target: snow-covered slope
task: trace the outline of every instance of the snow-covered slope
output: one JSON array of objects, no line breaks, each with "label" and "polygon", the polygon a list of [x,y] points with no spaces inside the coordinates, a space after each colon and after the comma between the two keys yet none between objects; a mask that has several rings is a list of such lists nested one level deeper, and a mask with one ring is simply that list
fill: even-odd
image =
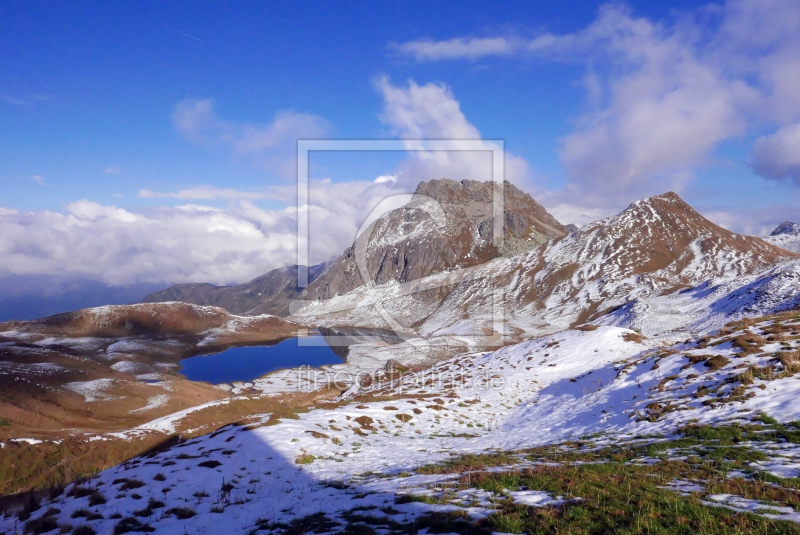
[{"label": "snow-covered slope", "polygon": [[[800,370],[800,315],[795,312],[734,325],[697,341],[665,348],[627,329],[604,327],[570,330],[488,353],[465,355],[440,363],[422,374],[408,374],[396,379],[377,377],[348,404],[315,410],[266,426],[267,415],[254,415],[246,422],[112,468],[85,482],[74,485],[33,512],[28,522],[53,520],[53,525],[84,524],[104,535],[121,525],[148,525],[162,533],[219,533],[222,525],[227,533],[290,528],[291,523],[315,514],[320,521],[357,524],[360,510],[404,526],[432,512],[457,511],[471,521],[490,515],[499,496],[535,507],[563,503],[565,498],[535,489],[510,490],[500,495],[466,487],[445,505],[397,498],[404,495],[439,496],[445,487],[465,483],[467,473],[415,472],[421,465],[448,459],[455,454],[510,451],[592,435],[597,443],[612,444],[669,433],[688,423],[749,422],[764,413],[785,422],[800,420],[800,382],[795,374]],[[797,475],[795,450],[784,449],[759,468],[784,478]],[[15,515],[0,518],[0,530],[20,534],[25,526]],[[520,457],[514,469],[536,465]]]},{"label": "snow-covered slope", "polygon": [[768,237],[763,239],[767,242],[787,250],[800,253],[800,224],[786,221],[780,224]]},{"label": "snow-covered slope", "polygon": [[[481,336],[500,326],[509,341],[517,341],[559,330],[587,321],[620,322],[620,309],[627,314],[623,324],[645,328],[649,336],[670,336],[684,328],[699,330],[727,322],[730,314],[763,314],[791,307],[797,300],[796,285],[800,256],[753,237],[734,234],[710,222],[672,192],[638,201],[616,216],[590,224],[562,238],[552,240],[527,253],[511,258],[498,258],[465,270],[447,270],[410,283],[391,281],[372,289],[361,287],[332,299],[305,303],[296,313],[297,320],[309,323],[387,327],[386,315],[425,336]],[[445,296],[440,302],[425,299],[432,291]],[[376,304],[384,311],[376,314]],[[613,316],[597,319],[612,312]]]}]

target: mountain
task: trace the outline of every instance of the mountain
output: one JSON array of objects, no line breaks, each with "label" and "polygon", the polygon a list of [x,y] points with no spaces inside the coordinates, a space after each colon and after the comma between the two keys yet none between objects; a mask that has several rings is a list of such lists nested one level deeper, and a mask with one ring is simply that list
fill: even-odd
[{"label": "mountain", "polygon": [[800,224],[787,221],[784,221],[767,237],[763,239],[772,244],[787,250],[800,253]]},{"label": "mountain", "polygon": [[[435,181],[421,184],[411,204],[383,215],[292,304],[293,320],[318,328],[326,340],[351,342],[346,363],[322,369],[284,369],[226,391],[184,380],[170,370],[182,356],[213,347],[278,339],[289,335],[298,325],[274,316],[235,316],[222,309],[175,302],[88,309],[35,321],[0,323],[0,492],[22,491],[53,482],[64,486],[23,495],[0,514],[0,532],[122,533],[126,532],[217,533],[222,525],[235,532],[383,531],[533,532],[545,525],[591,531],[599,518],[630,526],[643,506],[653,511],[651,529],[671,533],[677,524],[706,526],[705,532],[736,525],[744,532],[797,530],[796,496],[773,491],[791,489],[798,475],[800,408],[800,256],[759,238],[734,234],[707,220],[673,192],[642,199],[616,215],[580,228],[565,229],[531,198],[506,184],[503,245],[492,244],[492,184]],[[608,485],[609,466],[626,485]],[[778,236],[791,235],[792,225],[784,225]],[[425,337],[406,339],[411,330]]]},{"label": "mountain", "polygon": [[[301,290],[297,288],[297,276],[298,266],[294,265],[273,270],[246,283],[234,286],[219,286],[203,283],[173,285],[168,288],[148,294],[141,302],[148,303],[177,301],[194,304],[220,307],[234,314],[254,315],[265,314],[284,316],[288,314],[288,305],[299,296]],[[308,276],[310,282],[317,278],[327,264],[317,264],[308,268]]]},{"label": "mountain", "polygon": [[[569,234],[554,233],[552,240],[532,245],[530,250],[509,258],[497,256],[474,267],[466,277],[449,271],[429,272],[425,278],[410,285],[375,277],[376,288],[361,286],[345,294],[340,284],[337,292],[306,292],[302,297],[320,297],[296,307],[295,319],[317,324],[388,327],[385,313],[376,313],[376,305],[403,326],[428,336],[461,337],[496,330],[498,299],[502,299],[502,328],[510,341],[517,341],[600,318],[644,329],[650,334],[662,334],[714,316],[716,321],[737,310],[716,313],[709,307],[717,300],[753,281],[768,270],[780,265],[790,276],[799,256],[757,238],[735,234],[710,222],[672,192],[637,201],[616,216],[592,223]],[[667,295],[689,299],[682,315],[651,307],[650,301]],[[794,300],[790,284],[783,294],[787,300],[762,301],[766,312],[777,310]],[[376,239],[371,258],[392,257],[382,241]],[[397,214],[375,223],[377,228],[397,228]],[[352,248],[331,266],[352,264]],[[325,273],[316,283],[318,288],[327,280]],[[705,292],[690,293],[702,285]],[[751,302],[740,306],[761,306]],[[417,288],[426,290],[415,295]],[[454,262],[450,267],[464,265]]]},{"label": "mountain", "polygon": [[[365,284],[364,275],[371,284],[382,285],[392,281],[402,283],[418,280],[436,273],[477,266],[494,258],[522,253],[550,240],[566,236],[568,230],[529,195],[507,181],[502,185],[490,182],[442,180],[420,182],[410,203],[380,217],[315,281],[303,292],[301,299],[320,300],[343,295]],[[493,198],[503,194],[503,246],[498,249],[494,244]],[[363,275],[356,262],[356,254],[360,247],[364,249],[365,271]]]}]

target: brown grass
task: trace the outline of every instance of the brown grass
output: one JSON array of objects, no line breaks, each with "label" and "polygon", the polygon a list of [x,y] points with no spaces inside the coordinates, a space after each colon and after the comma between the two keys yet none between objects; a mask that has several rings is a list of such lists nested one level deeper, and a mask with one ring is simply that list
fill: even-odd
[{"label": "brown grass", "polygon": [[641,343],[648,338],[647,337],[635,332],[630,332],[623,334],[622,339],[627,342],[636,343]]}]

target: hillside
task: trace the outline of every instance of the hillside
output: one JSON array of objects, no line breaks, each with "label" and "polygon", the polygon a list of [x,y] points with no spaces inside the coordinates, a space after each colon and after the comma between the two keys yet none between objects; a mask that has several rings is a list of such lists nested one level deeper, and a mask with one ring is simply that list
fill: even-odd
[{"label": "hillside", "polygon": [[298,326],[275,316],[240,317],[232,315],[219,308],[177,303],[109,306],[82,310],[32,321],[0,323],[0,414],[5,425],[0,427],[0,436],[64,436],[74,432],[125,430],[163,415],[226,397],[226,391],[206,384],[189,381],[175,372],[179,359],[201,351],[206,352],[236,344],[268,343],[295,335]]},{"label": "hillside", "polygon": [[[177,301],[199,305],[220,307],[233,314],[248,315],[269,314],[279,316],[287,316],[289,304],[300,295],[301,290],[297,286],[297,265],[273,270],[244,284],[233,286],[218,286],[204,283],[186,284],[178,284],[162,290],[148,294],[141,302],[145,303],[168,302]],[[326,267],[324,263],[308,267],[308,277],[310,282],[317,278]]]},{"label": "hillside", "polygon": [[427,373],[380,377],[340,402],[274,421],[268,414],[253,414],[244,423],[143,456],[65,488],[64,493],[23,505],[0,520],[0,530],[88,526],[99,534],[157,530],[161,533],[219,533],[220,524],[229,532],[293,533],[315,531],[409,533],[424,529],[459,533],[587,531],[615,531],[641,520],[650,532],[684,532],[687,525],[702,533],[797,533],[799,494],[795,486],[800,456],[797,407],[800,335],[800,316],[795,312],[730,324],[715,334],[665,347],[624,328],[595,326],[569,330],[492,352],[464,355],[439,363]]}]

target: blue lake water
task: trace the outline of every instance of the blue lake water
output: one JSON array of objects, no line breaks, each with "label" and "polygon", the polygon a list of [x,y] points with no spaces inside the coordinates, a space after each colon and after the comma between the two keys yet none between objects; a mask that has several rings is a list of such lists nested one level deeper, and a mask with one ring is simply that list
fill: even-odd
[{"label": "blue lake water", "polygon": [[275,370],[303,366],[319,367],[323,365],[340,364],[345,362],[325,344],[322,337],[313,337],[314,346],[299,345],[297,338],[288,339],[273,346],[259,346],[233,347],[216,354],[195,356],[180,361],[181,368],[180,373],[191,380],[208,382],[214,384],[251,381]]}]

